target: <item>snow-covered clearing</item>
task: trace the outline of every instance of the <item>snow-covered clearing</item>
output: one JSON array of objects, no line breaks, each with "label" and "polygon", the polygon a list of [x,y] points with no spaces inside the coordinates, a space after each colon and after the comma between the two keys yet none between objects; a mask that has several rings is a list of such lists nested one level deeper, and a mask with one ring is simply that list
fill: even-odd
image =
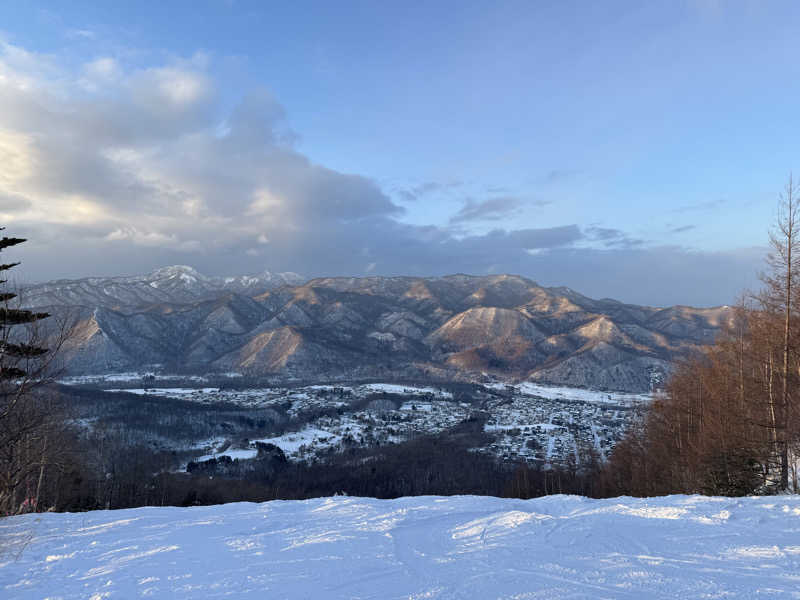
[{"label": "snow-covered clearing", "polygon": [[533,396],[554,400],[560,400],[632,405],[648,402],[653,398],[651,393],[636,393],[594,390],[589,389],[541,384],[533,382],[523,382],[512,386],[501,383],[486,384],[485,387],[500,390],[512,388],[518,394]]},{"label": "snow-covered clearing", "polygon": [[113,393],[121,392],[139,395],[161,396],[179,399],[183,399],[187,396],[198,395],[205,395],[220,392],[219,388],[129,388],[122,389],[107,389],[106,392]]},{"label": "snow-covered clearing", "polygon": [[429,387],[410,386],[397,384],[379,383],[374,383],[361,386],[362,389],[371,392],[378,393],[382,392],[395,394],[410,395],[427,395],[427,394],[441,398],[452,399],[452,394],[439,388]]},{"label": "snow-covered clearing", "polygon": [[215,458],[219,458],[223,456],[229,457],[234,460],[246,460],[255,458],[257,455],[257,450],[254,448],[238,448],[228,449],[227,450],[204,455],[192,460],[199,462],[206,461]]},{"label": "snow-covered clearing", "polygon": [[232,458],[252,458],[256,456],[255,442],[271,443],[281,448],[290,460],[313,460],[333,449],[341,450],[347,447],[369,447],[401,442],[422,434],[439,433],[457,424],[469,415],[467,409],[452,402],[441,401],[436,403],[406,403],[400,409],[402,418],[386,421],[379,415],[366,411],[334,416],[323,416],[301,429],[278,436],[252,440],[250,449],[238,450],[227,449],[195,459],[199,461],[226,455]]},{"label": "snow-covered clearing", "polygon": [[50,598],[232,598],[487,599],[800,598],[800,497],[745,498],[741,499],[682,496],[648,499],[591,500],[579,497],[554,496],[527,501],[463,496],[446,498],[426,497],[381,500],[345,497],[187,508],[150,508],[70,514],[27,515],[0,520],[0,596],[7,599]]},{"label": "snow-covered clearing", "polygon": [[310,448],[316,445],[324,449],[328,447],[335,446],[341,442],[341,436],[326,430],[308,427],[300,431],[285,434],[281,436],[259,439],[258,442],[273,444],[281,448],[287,456],[295,458],[299,456],[301,447],[305,446]]},{"label": "snow-covered clearing", "polygon": [[[123,372],[121,373],[105,373],[89,375],[80,375],[63,377],[57,381],[65,385],[74,385],[97,384],[117,382],[124,383],[140,381],[147,379],[154,381],[182,380],[201,383],[207,381],[206,377],[197,375],[160,374],[149,372]],[[241,374],[235,373],[221,373],[214,376],[232,378],[241,377]]]}]

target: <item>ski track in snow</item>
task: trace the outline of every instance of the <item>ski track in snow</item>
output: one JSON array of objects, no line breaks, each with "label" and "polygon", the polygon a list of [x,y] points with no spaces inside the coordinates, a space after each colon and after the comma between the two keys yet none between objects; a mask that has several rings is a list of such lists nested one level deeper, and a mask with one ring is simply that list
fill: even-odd
[{"label": "ski track in snow", "polygon": [[342,497],[187,508],[147,508],[83,513],[26,515],[0,520],[0,596],[5,599],[197,598],[308,599],[483,599],[800,598],[800,498],[790,496],[762,498],[714,498],[699,496],[672,496],[661,498],[592,500],[574,496],[552,496],[528,501],[456,495],[448,498],[422,497],[387,500]]}]

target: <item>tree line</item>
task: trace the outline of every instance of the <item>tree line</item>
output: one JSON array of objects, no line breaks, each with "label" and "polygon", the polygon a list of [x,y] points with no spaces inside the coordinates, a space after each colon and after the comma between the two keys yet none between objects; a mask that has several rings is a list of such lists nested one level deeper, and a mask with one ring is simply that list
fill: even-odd
[{"label": "tree line", "polygon": [[616,449],[601,475],[604,493],[648,496],[675,493],[696,493],[726,495],[765,494],[798,490],[798,460],[800,456],[800,312],[800,200],[797,187],[790,178],[781,195],[778,214],[770,238],[771,251],[767,259],[767,270],[760,276],[764,287],[757,293],[745,294],[732,312],[715,344],[679,363],[662,394]]}]

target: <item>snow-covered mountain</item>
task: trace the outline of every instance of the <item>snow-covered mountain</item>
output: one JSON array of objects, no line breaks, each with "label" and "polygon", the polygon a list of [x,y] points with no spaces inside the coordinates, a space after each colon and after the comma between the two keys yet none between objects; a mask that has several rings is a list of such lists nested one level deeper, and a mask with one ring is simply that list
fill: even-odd
[{"label": "snow-covered mountain", "polygon": [[405,599],[568,599],[725,598],[797,598],[800,555],[796,526],[800,515],[800,497],[725,498],[696,496],[594,500],[573,496],[551,496],[526,501],[485,497],[456,496],[403,498],[392,500],[342,497],[184,508],[157,507],[69,514],[33,514],[0,519],[0,596],[9,600],[52,598],[289,599],[309,598],[382,600]]},{"label": "snow-covered mountain", "polygon": [[254,275],[223,277],[208,277],[189,266],[175,265],[157,269],[145,275],[118,277],[93,277],[74,280],[58,280],[26,287],[23,300],[26,306],[37,307],[66,305],[96,308],[124,307],[135,308],[161,303],[184,303],[212,299],[227,293],[256,295],[283,285],[296,285],[304,281],[303,277],[295,273],[272,273],[268,271]]},{"label": "snow-covered mountain", "polygon": [[138,370],[156,363],[179,372],[235,371],[257,377],[266,376],[306,380],[323,378],[465,379],[484,373],[557,384],[634,391],[649,391],[652,382],[669,371],[674,360],[712,341],[731,311],[726,307],[703,309],[684,307],[656,308],[625,304],[611,300],[593,300],[566,288],[546,288],[515,274],[486,276],[321,278],[299,285],[289,283],[298,276],[288,274],[243,278],[208,278],[187,267],[169,267],[142,277],[53,282],[29,289],[24,303],[51,311],[68,310],[79,318],[63,355],[70,374],[101,373],[116,370]]}]

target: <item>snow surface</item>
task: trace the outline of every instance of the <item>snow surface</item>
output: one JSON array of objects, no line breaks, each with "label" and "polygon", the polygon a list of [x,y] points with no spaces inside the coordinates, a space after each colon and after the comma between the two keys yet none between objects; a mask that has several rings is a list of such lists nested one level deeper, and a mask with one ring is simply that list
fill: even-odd
[{"label": "snow surface", "polygon": [[[119,382],[127,383],[128,382],[140,381],[147,377],[154,381],[162,381],[179,380],[197,382],[201,383],[208,381],[207,377],[196,375],[165,374],[155,373],[151,371],[138,371],[134,372],[110,373],[68,376],[57,380],[60,383],[66,385],[74,385],[97,384]],[[236,378],[241,378],[243,375],[237,372],[225,372],[223,373],[213,373],[213,377]]]},{"label": "snow surface", "polygon": [[315,444],[320,444],[323,448],[326,447],[334,446],[341,442],[341,436],[326,430],[319,429],[314,427],[306,427],[299,431],[287,433],[281,436],[265,438],[253,441],[276,445],[288,456],[293,456],[298,454],[302,446],[311,446]]},{"label": "snow surface", "polygon": [[219,388],[121,388],[119,389],[106,389],[105,392],[114,393],[120,392],[141,395],[146,395],[168,397],[182,399],[186,396],[215,394],[219,392]]},{"label": "snow surface", "polygon": [[193,460],[197,462],[207,461],[213,458],[219,458],[223,456],[227,456],[235,460],[246,460],[255,458],[257,455],[257,450],[253,448],[241,449],[230,449],[220,452],[204,455],[194,459]]},{"label": "snow surface", "polygon": [[573,496],[552,496],[529,501],[459,496],[450,498],[424,497],[383,500],[344,497],[186,508],[147,508],[83,513],[26,515],[0,520],[0,597],[7,599],[107,598],[398,599],[487,599],[800,598],[800,497],[734,498],[675,496],[661,498],[592,500]]},{"label": "snow surface", "polygon": [[603,391],[580,388],[542,384],[527,381],[512,386],[501,383],[485,384],[485,387],[500,390],[512,388],[519,394],[555,400],[564,400],[633,405],[652,401],[652,393],[635,393],[611,391]]},{"label": "snow surface", "polygon": [[452,393],[437,388],[424,386],[410,386],[397,384],[383,383],[372,383],[361,386],[362,389],[372,392],[381,393],[381,392],[408,395],[424,395],[429,394],[441,398],[452,399]]}]

